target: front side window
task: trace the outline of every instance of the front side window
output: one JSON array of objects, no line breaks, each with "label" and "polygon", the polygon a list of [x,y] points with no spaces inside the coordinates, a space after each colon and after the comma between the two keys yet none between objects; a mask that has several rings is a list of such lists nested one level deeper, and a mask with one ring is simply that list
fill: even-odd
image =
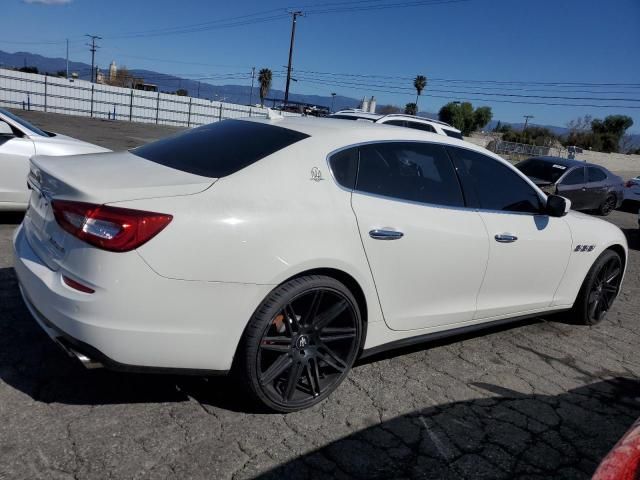
[{"label": "front side window", "polygon": [[391,142],[367,145],[360,148],[360,161],[356,188],[360,191],[398,199],[447,206],[464,206],[464,201],[461,189],[454,168],[443,146],[431,144],[407,142]]},{"label": "front side window", "polygon": [[587,168],[588,174],[588,182],[590,183],[603,181],[605,180],[607,176],[604,171],[596,167],[589,167]]},{"label": "front side window", "polygon": [[463,183],[465,187],[465,194],[470,198],[474,198],[480,208],[484,209],[511,212],[540,213],[543,207],[541,199],[535,190],[515,172],[505,165],[490,157],[474,151],[455,147],[448,147],[457,168],[463,172]]},{"label": "front side window", "polygon": [[131,153],[148,160],[165,166],[204,177],[218,178],[230,175],[276,152],[310,136],[294,130],[263,123],[239,120],[224,120],[192,129],[174,136],[159,140],[131,150]]},{"label": "front side window", "polygon": [[579,185],[585,183],[584,174],[584,167],[578,167],[570,172],[564,177],[560,183],[563,185]]}]

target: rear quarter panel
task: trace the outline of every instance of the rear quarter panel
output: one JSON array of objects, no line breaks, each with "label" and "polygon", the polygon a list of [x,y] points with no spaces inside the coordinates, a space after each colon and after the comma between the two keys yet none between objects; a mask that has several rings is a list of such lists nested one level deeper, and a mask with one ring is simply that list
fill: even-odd
[{"label": "rear quarter panel", "polygon": [[[350,205],[351,193],[338,187],[331,176],[325,156],[333,147],[309,138],[218,181],[208,190],[196,195],[123,202],[119,206],[157,211],[174,215],[172,223],[154,239],[140,248],[138,252],[151,268],[163,277],[186,280],[276,285],[302,272],[319,268],[338,269],[352,276],[365,292],[370,322],[382,319],[371,275],[359,235],[356,220]],[[315,167],[321,171],[322,179],[313,181],[311,171]]]}]

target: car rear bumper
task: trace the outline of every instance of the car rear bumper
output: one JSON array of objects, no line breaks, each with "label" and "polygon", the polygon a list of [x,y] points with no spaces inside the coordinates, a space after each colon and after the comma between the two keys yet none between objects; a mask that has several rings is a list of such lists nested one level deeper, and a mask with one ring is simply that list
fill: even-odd
[{"label": "car rear bumper", "polygon": [[238,342],[253,311],[272,287],[267,285],[236,284],[217,282],[191,282],[167,279],[156,274],[134,253],[132,262],[140,261],[124,274],[118,283],[90,294],[77,292],[62,282],[63,269],[53,271],[39,258],[31,247],[21,226],[17,229],[13,240],[16,271],[22,295],[30,312],[46,333],[72,355],[80,359],[87,367],[102,366],[118,370],[139,371],[168,371],[179,370],[185,373],[223,373],[230,369]]}]

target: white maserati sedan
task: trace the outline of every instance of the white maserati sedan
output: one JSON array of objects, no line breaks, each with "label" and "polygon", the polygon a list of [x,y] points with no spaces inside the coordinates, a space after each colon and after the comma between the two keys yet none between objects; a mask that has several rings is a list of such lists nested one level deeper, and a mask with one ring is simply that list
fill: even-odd
[{"label": "white maserati sedan", "polygon": [[356,359],[392,348],[511,320],[551,312],[569,311],[577,322],[590,325],[603,319],[620,289],[627,260],[627,243],[621,231],[610,223],[571,211],[565,198],[546,195],[517,170],[491,152],[457,139],[415,130],[333,119],[283,118],[268,120],[229,120],[207,125],[125,152],[59,159],[40,155],[32,159],[29,180],[32,190],[29,209],[14,238],[15,268],[26,305],[41,327],[70,353],[89,365],[125,370],[165,370],[203,374],[234,373],[252,398],[271,409],[284,412],[307,408],[326,398],[343,380]]},{"label": "white maserati sedan", "polygon": [[21,118],[4,109],[0,109],[0,211],[22,211],[27,208],[30,194],[26,180],[29,170],[29,159],[34,155],[44,155],[59,156],[105,152],[110,150],[63,135],[44,131]]}]

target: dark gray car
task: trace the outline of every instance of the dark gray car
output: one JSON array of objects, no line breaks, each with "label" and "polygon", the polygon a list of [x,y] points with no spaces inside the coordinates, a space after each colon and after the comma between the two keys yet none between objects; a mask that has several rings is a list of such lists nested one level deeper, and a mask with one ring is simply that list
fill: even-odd
[{"label": "dark gray car", "polygon": [[620,206],[624,198],[624,183],[622,178],[613,174],[603,167],[581,161],[549,156],[533,157],[518,163],[516,167],[547,193],[560,195],[569,199],[573,210],[595,210],[602,215],[607,215],[613,210]]}]

